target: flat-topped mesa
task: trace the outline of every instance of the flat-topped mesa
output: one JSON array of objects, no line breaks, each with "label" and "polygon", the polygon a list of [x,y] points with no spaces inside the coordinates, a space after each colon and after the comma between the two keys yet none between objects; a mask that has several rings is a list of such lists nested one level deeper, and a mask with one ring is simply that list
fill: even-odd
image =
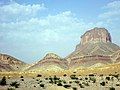
[{"label": "flat-topped mesa", "polygon": [[100,28],[96,27],[88,31],[83,35],[81,37],[81,45],[83,45],[90,42],[96,43],[97,42],[104,42],[104,43],[108,42],[112,42],[110,33],[109,33],[107,29],[103,28]]}]

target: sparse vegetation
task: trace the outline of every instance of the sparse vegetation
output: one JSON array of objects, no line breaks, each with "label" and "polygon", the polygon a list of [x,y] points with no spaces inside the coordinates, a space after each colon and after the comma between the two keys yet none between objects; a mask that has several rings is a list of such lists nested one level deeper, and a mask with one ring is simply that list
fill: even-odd
[{"label": "sparse vegetation", "polygon": [[6,90],[15,90],[15,88],[9,88]]},{"label": "sparse vegetation", "polygon": [[56,85],[61,86],[62,86],[62,83],[59,83]]},{"label": "sparse vegetation", "polygon": [[116,84],[116,86],[120,86],[120,84]]},{"label": "sparse vegetation", "polygon": [[105,82],[104,81],[100,83],[100,85],[105,86]]},{"label": "sparse vegetation", "polygon": [[70,78],[73,79],[77,80],[79,79],[75,76],[77,75],[71,75]]},{"label": "sparse vegetation", "polygon": [[44,88],[46,86],[44,84],[40,84],[40,87]]},{"label": "sparse vegetation", "polygon": [[86,78],[85,76],[85,80],[88,80],[87,76]]},{"label": "sparse vegetation", "polygon": [[77,84],[79,84],[79,81],[73,81]]},{"label": "sparse vegetation", "polygon": [[20,78],[24,78],[22,75]]},{"label": "sparse vegetation", "polygon": [[21,79],[21,81],[24,81],[24,79]]},{"label": "sparse vegetation", "polygon": [[[87,76],[88,75],[84,76],[78,76],[74,74],[70,75],[70,77],[65,74],[60,77],[56,75],[47,77],[45,77],[41,75],[33,79],[31,77],[32,82],[37,84],[30,85],[34,88],[37,89],[39,84],[39,89],[41,86],[41,89],[44,89],[52,85],[50,84],[53,84],[53,86],[63,87],[67,89],[78,90],[82,88],[83,88],[83,89],[88,87],[88,89],[91,85],[92,84],[96,86],[96,85],[103,86],[103,87],[106,86],[110,85],[112,87],[109,87],[109,90],[115,90],[116,87],[119,88],[120,84],[116,77],[116,75],[115,77],[112,73],[110,77],[109,75],[107,76],[103,76],[98,79],[99,78],[93,74],[91,74]],[[21,88],[19,87],[22,80],[23,81],[24,81],[24,77],[22,75],[20,78],[20,82],[19,84],[17,81],[13,82],[11,82],[10,87],[6,90],[15,90],[15,88]],[[5,81],[6,83],[6,78],[4,76],[1,80],[2,82]],[[26,84],[25,88],[29,87]],[[98,85],[97,81],[98,82],[100,81],[100,82]],[[116,83],[113,82],[116,80]],[[119,79],[119,74],[118,77]],[[40,77],[42,78],[37,78]],[[96,80],[100,80],[99,81],[98,81]],[[4,84],[6,85],[8,84]]]},{"label": "sparse vegetation", "polygon": [[77,90],[77,88],[76,87],[72,87],[73,90]]},{"label": "sparse vegetation", "polygon": [[110,78],[111,77],[106,77],[106,81],[107,79],[109,82]]},{"label": "sparse vegetation", "polygon": [[68,75],[64,74],[63,76],[66,77]]},{"label": "sparse vegetation", "polygon": [[89,74],[89,76],[94,76],[94,74]]},{"label": "sparse vegetation", "polygon": [[42,75],[40,74],[38,74],[37,77],[42,77]]},{"label": "sparse vegetation", "polygon": [[110,90],[115,90],[115,88],[114,87],[110,87]]},{"label": "sparse vegetation", "polygon": [[94,84],[96,82],[96,78],[94,77],[90,77],[90,79]]},{"label": "sparse vegetation", "polygon": [[4,76],[0,82],[0,85],[5,86],[3,85],[7,85],[6,82],[6,77]]},{"label": "sparse vegetation", "polygon": [[70,84],[72,84],[72,81],[69,81]]},{"label": "sparse vegetation", "polygon": [[89,86],[89,83],[87,82],[82,82],[82,84],[86,85],[84,86]]},{"label": "sparse vegetation", "polygon": [[20,84],[16,81],[14,83],[13,81],[10,85],[16,88],[19,88]]},{"label": "sparse vegetation", "polygon": [[84,88],[85,87],[81,84],[79,84],[80,88]]},{"label": "sparse vegetation", "polygon": [[62,87],[66,88],[70,88],[72,86],[70,85],[65,85]]}]

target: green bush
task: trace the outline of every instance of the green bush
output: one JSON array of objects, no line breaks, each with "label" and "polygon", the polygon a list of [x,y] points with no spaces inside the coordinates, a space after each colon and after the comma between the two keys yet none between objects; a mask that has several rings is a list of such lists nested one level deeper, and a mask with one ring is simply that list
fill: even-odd
[{"label": "green bush", "polygon": [[77,84],[79,84],[80,81],[73,81]]},{"label": "green bush", "polygon": [[62,87],[66,88],[70,88],[72,86],[70,85],[65,85]]},{"label": "green bush", "polygon": [[73,90],[77,90],[77,88],[75,87],[73,87]]},{"label": "green bush", "polygon": [[24,78],[22,75],[20,78]]},{"label": "green bush", "polygon": [[96,82],[96,78],[94,77],[90,77],[90,80],[93,81],[94,84]]},{"label": "green bush", "polygon": [[120,74],[115,74],[117,75],[113,75],[114,77],[118,79],[119,75]]},{"label": "green bush", "polygon": [[79,79],[75,76],[77,75],[71,75],[70,78],[73,79],[77,80]]},{"label": "green bush", "polygon": [[48,78],[45,78],[45,80],[48,80]]},{"label": "green bush", "polygon": [[105,82],[104,81],[100,83],[100,85],[105,86]]},{"label": "green bush", "polygon": [[111,77],[106,77],[106,81],[107,79],[109,82],[110,78]]},{"label": "green bush", "polygon": [[73,81],[69,81],[70,85],[72,82]]},{"label": "green bush", "polygon": [[89,84],[90,83],[86,82],[81,83],[85,85],[85,86],[89,86]]},{"label": "green bush", "polygon": [[16,88],[19,88],[20,84],[19,83],[15,81],[16,82],[12,82],[10,85]]},{"label": "green bush", "polygon": [[116,84],[116,86],[120,86],[120,84]]},{"label": "green bush", "polygon": [[65,85],[67,83],[64,79],[63,82]]},{"label": "green bush", "polygon": [[6,90],[16,90],[13,88],[9,88]]},{"label": "green bush", "polygon": [[24,79],[21,79],[21,81],[24,81]]},{"label": "green bush", "polygon": [[56,80],[60,80],[60,78],[59,78],[55,75],[53,79]]},{"label": "green bush", "polygon": [[44,88],[45,85],[44,84],[40,84],[40,87]]},{"label": "green bush", "polygon": [[80,88],[84,88],[85,87],[81,84],[79,84]]},{"label": "green bush", "polygon": [[37,77],[42,77],[42,75],[38,74]]},{"label": "green bush", "polygon": [[4,86],[5,84],[6,86],[6,77],[4,76],[0,82],[0,85]]},{"label": "green bush", "polygon": [[64,74],[63,76],[66,77],[68,75]]},{"label": "green bush", "polygon": [[62,86],[62,83],[59,83],[56,85],[61,86]]},{"label": "green bush", "polygon": [[110,90],[115,90],[115,88],[114,87],[110,87]]},{"label": "green bush", "polygon": [[89,76],[94,76],[94,74],[89,74]]},{"label": "green bush", "polygon": [[87,76],[86,78],[85,76],[85,80],[88,80]]}]

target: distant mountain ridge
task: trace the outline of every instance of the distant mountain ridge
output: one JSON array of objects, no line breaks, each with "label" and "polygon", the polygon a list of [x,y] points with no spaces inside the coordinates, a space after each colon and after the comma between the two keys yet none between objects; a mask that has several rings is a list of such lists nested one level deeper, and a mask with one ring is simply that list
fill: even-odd
[{"label": "distant mountain ridge", "polygon": [[119,63],[120,61],[120,47],[117,45],[113,43],[112,44],[112,39],[110,34],[107,29],[103,28],[100,28],[96,27],[86,32],[81,36],[81,40],[79,44],[76,47],[75,52],[74,50],[71,54],[64,58],[62,58],[57,55],[53,53],[48,53],[44,58],[40,60],[36,63],[32,65],[29,65],[19,60],[8,55],[0,54],[0,71],[10,71],[21,70],[24,66],[24,70],[31,71],[35,71],[52,69],[54,70],[58,69],[59,70],[65,70],[73,68],[82,67],[98,67],[104,65],[116,63]]}]

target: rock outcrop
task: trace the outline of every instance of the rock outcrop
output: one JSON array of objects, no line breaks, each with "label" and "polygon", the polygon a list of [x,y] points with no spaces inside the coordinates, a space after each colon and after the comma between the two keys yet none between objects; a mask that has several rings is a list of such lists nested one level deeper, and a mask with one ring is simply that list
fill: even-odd
[{"label": "rock outcrop", "polygon": [[76,66],[74,67],[81,66],[89,66],[93,65],[97,63],[102,63],[104,64],[111,63],[113,62],[112,57],[112,55],[118,51],[119,49],[120,51],[120,47],[117,45],[113,43],[112,44],[112,40],[109,31],[104,28],[96,28],[98,27],[95,28],[88,31],[84,34],[82,35],[80,44],[77,45],[75,51],[69,55],[66,59],[70,62],[69,67],[71,67]]},{"label": "rock outcrop", "polygon": [[49,54],[45,54],[47,55],[41,60],[29,68],[28,70],[32,70],[36,69],[40,70],[38,69],[40,68],[43,67],[41,68],[46,68],[51,65],[53,65],[64,69],[68,69],[68,64],[67,60],[64,59],[53,53],[47,53]]},{"label": "rock outcrop", "polygon": [[103,28],[97,28],[97,27],[93,29],[88,31],[83,35],[81,37],[81,45],[83,45],[90,42],[95,42],[93,43],[98,42],[111,42],[112,40],[111,41],[111,36],[107,29]]},{"label": "rock outcrop", "polygon": [[[5,54],[0,54],[0,71],[12,71],[19,70],[24,66],[26,66],[24,69],[24,70],[35,71],[43,70],[46,71],[49,69],[50,71],[50,69],[54,71],[59,70],[67,69],[79,67],[95,67],[104,65],[114,63],[119,63],[120,61],[120,47],[117,45],[113,43],[112,44],[112,39],[110,34],[107,29],[103,28],[98,28],[96,27],[86,32],[81,36],[81,40],[79,44],[76,47],[75,51],[73,52],[65,58],[62,58],[57,55],[53,53],[49,53],[42,59],[36,63],[31,65],[25,64],[25,63],[15,58]],[[29,66],[28,68],[27,65]]]},{"label": "rock outcrop", "polygon": [[9,55],[5,54],[0,54],[0,71],[14,71],[18,70],[17,71],[22,69],[20,68],[24,68],[22,67],[26,65],[27,64]]},{"label": "rock outcrop", "polygon": [[[75,51],[70,54],[70,55],[65,58],[62,58],[57,55],[53,53],[51,53],[47,54],[44,58],[37,63],[35,64],[31,67],[28,69],[30,70],[42,67],[47,67],[51,65],[57,66],[64,69],[72,68],[81,66],[82,67],[91,67],[95,65],[96,66],[104,65],[106,64],[115,63],[120,61],[120,47],[117,45],[113,43],[112,44],[112,39],[110,34],[107,29],[103,28],[96,28],[98,27],[94,28],[86,32],[81,36],[81,40],[80,44],[77,45]],[[99,64],[101,65],[98,65]]]}]

